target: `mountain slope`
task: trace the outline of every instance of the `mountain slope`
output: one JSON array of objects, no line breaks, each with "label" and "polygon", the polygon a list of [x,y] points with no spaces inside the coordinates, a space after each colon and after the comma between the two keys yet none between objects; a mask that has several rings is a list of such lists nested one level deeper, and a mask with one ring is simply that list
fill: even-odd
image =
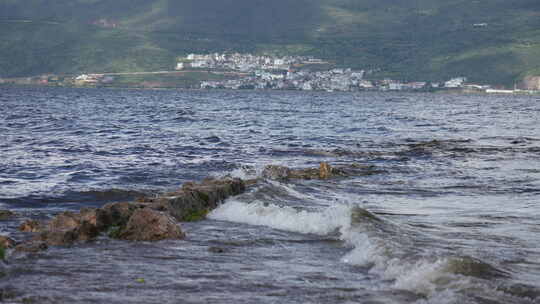
[{"label": "mountain slope", "polygon": [[380,68],[383,72],[379,75],[412,80],[443,80],[453,76],[468,76],[472,81],[499,84],[510,84],[527,75],[540,75],[540,61],[536,60],[540,52],[540,2],[528,0],[505,1],[501,0],[413,0],[409,1],[387,0],[278,0],[271,1],[253,0],[114,0],[56,0],[0,0],[0,77],[30,75],[50,72],[61,73],[135,71],[169,69],[173,66],[176,56],[191,52],[237,51],[258,53],[269,52],[283,54],[312,55],[332,60],[338,64],[355,68]]}]

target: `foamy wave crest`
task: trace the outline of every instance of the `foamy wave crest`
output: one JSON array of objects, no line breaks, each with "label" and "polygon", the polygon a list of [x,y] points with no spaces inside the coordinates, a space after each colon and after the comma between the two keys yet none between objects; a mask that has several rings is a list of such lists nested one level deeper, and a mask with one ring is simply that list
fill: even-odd
[{"label": "foamy wave crest", "polygon": [[[392,233],[382,235],[374,229],[370,230],[353,223],[349,228],[343,230],[341,238],[354,248],[342,258],[343,262],[354,265],[369,267],[369,272],[380,277],[391,284],[393,288],[411,291],[431,297],[443,291],[453,291],[446,294],[449,295],[454,294],[453,290],[464,288],[470,283],[467,277],[451,271],[449,266],[455,260],[447,257],[424,256],[421,249],[415,248],[414,242],[409,239],[406,234],[398,229]],[[439,303],[453,303],[454,299],[444,298],[449,301]]]},{"label": "foamy wave crest", "polygon": [[350,224],[350,207],[345,205],[338,205],[329,207],[321,212],[312,212],[301,210],[286,206],[279,206],[271,204],[265,204],[260,201],[255,201],[251,203],[245,203],[234,200],[230,200],[213,211],[209,214],[209,218],[217,220],[221,220],[244,223],[254,225],[262,225],[277,229],[301,233],[322,235],[326,235],[341,229],[345,226]]},{"label": "foamy wave crest", "polygon": [[233,199],[228,201],[210,213],[208,218],[269,227],[282,230],[307,234],[328,235],[339,231],[339,238],[353,249],[342,258],[342,262],[369,268],[369,272],[380,278],[393,288],[410,291],[427,296],[422,303],[458,303],[463,295],[458,292],[487,282],[479,279],[488,279],[506,275],[485,262],[468,257],[459,257],[432,252],[416,243],[410,232],[380,218],[366,210],[351,204],[337,204],[314,211],[300,210],[296,208],[265,203],[257,200],[248,203]]}]

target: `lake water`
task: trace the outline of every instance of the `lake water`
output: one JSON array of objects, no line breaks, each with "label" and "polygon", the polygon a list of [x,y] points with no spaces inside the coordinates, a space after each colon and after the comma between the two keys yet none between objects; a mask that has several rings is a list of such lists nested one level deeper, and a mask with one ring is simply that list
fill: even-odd
[{"label": "lake water", "polygon": [[112,240],[104,236],[92,243],[78,244],[70,248],[56,247],[35,255],[13,255],[3,267],[7,275],[0,279],[3,300],[18,303],[536,303],[540,301],[540,97],[442,94],[215,91],[59,89],[50,88],[34,89],[0,88],[0,209],[8,209],[20,214],[13,220],[0,222],[0,234],[25,238],[16,228],[24,218],[48,218],[61,211],[132,199],[142,194],[151,195],[178,188],[182,183],[212,176],[259,177],[263,166],[274,164],[298,168],[317,167],[323,160],[333,165],[370,164],[383,171],[379,174],[327,180],[263,181],[242,195],[227,200],[204,221],[180,224],[187,235],[186,240],[139,243]]}]

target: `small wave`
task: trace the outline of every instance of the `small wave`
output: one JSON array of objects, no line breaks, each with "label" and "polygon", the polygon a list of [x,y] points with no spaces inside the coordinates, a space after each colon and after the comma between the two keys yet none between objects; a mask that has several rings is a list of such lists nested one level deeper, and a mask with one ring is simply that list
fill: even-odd
[{"label": "small wave", "polygon": [[[235,199],[231,199],[210,213],[210,219],[265,226],[291,232],[324,236],[333,235],[352,248],[341,260],[346,263],[362,267],[375,276],[390,284],[392,288],[411,291],[432,300],[439,299],[446,299],[444,303],[454,303],[470,289],[485,284],[484,288],[494,289],[494,287],[485,285],[494,279],[509,278],[508,274],[483,261],[468,256],[454,256],[450,253],[437,253],[418,245],[408,232],[364,209],[352,204],[337,204],[315,211],[309,211],[287,206],[280,206],[257,200],[248,203]],[[447,295],[441,298],[442,293]]]},{"label": "small wave", "polygon": [[326,235],[338,230],[350,215],[349,207],[344,205],[338,205],[330,207],[322,212],[310,212],[286,206],[279,206],[271,204],[266,204],[261,201],[255,201],[251,203],[246,203],[235,200],[231,200],[208,214],[210,219],[221,220],[244,223],[254,225],[262,225],[277,229],[308,234]]}]

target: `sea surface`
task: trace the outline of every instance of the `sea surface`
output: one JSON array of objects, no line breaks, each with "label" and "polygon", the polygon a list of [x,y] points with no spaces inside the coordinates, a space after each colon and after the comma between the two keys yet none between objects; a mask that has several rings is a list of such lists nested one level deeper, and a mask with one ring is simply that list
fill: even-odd
[{"label": "sea surface", "polygon": [[228,199],[204,221],[180,224],[187,235],[186,240],[136,243],[100,237],[96,242],[54,248],[32,255],[10,253],[2,268],[6,275],[0,279],[0,300],[9,303],[470,303],[540,303],[540,96],[380,93],[337,93],[258,91],[196,91],[39,88],[34,89],[0,88],[0,208],[17,212],[15,219],[0,222],[0,233],[18,239],[26,237],[16,229],[25,218],[47,219],[62,211],[91,207],[177,189],[183,182],[198,181],[209,176],[260,177],[263,167],[272,164],[298,168],[318,167],[322,161],[335,165],[373,165],[380,174],[323,180],[262,181],[241,196]]}]

